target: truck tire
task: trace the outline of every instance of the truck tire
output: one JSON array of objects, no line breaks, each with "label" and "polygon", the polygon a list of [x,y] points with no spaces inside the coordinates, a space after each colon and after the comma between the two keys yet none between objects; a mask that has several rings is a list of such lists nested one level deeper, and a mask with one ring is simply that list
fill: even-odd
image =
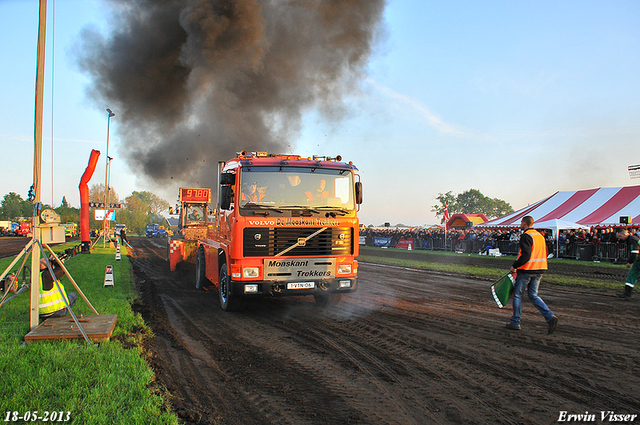
[{"label": "truck tire", "polygon": [[336,305],[340,303],[343,294],[320,293],[319,293],[319,294],[313,294],[316,304],[321,307],[327,307]]},{"label": "truck tire", "polygon": [[232,296],[230,293],[230,281],[227,269],[226,263],[222,263],[220,270],[219,277],[219,296],[221,308],[225,311],[238,311],[242,308],[243,304],[243,298],[236,296]]},{"label": "truck tire", "polygon": [[200,290],[206,287],[210,286],[210,281],[206,277],[206,267],[204,250],[201,245],[198,249],[196,256],[196,262],[195,266],[196,270],[196,281],[195,283],[196,289]]}]

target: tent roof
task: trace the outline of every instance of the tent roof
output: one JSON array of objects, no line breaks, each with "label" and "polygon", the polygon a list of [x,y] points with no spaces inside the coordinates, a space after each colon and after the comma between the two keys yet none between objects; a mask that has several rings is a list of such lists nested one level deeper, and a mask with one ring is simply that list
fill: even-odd
[{"label": "tent roof", "polygon": [[542,229],[554,229],[558,230],[569,229],[576,229],[580,228],[585,229],[589,229],[589,226],[567,221],[560,219],[550,219],[552,220],[540,221],[536,221],[532,227]]},{"label": "tent roof", "polygon": [[559,192],[515,212],[478,225],[482,227],[517,227],[523,217],[529,215],[533,217],[535,221],[534,228],[540,222],[557,219],[586,226],[595,226],[600,225],[611,226],[620,224],[620,218],[625,216],[632,217],[632,223],[640,222],[640,186],[627,186],[629,187],[600,188],[576,191],[565,191]]},{"label": "tent roof", "polygon": [[455,221],[460,219],[466,222],[470,222],[474,225],[478,225],[477,224],[486,222],[489,219],[483,214],[468,214],[456,213],[451,215],[450,219],[446,223],[447,228],[451,228]]}]

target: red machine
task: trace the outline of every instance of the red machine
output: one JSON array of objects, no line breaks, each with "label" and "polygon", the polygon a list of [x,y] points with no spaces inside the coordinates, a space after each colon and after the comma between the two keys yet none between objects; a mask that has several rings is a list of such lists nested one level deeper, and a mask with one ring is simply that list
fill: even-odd
[{"label": "red machine", "polygon": [[32,222],[26,221],[22,222],[20,222],[17,230],[17,234],[20,236],[30,237],[32,236],[31,232]]},{"label": "red machine", "polygon": [[211,201],[211,190],[208,188],[180,188],[179,196],[178,200],[180,204],[179,213],[180,215],[178,227],[178,231],[169,237],[167,243],[167,256],[172,272],[176,269],[177,264],[183,261],[195,263],[196,250],[198,246],[198,240],[207,238],[208,212],[208,205]]},{"label": "red machine", "polygon": [[195,253],[196,287],[201,288],[213,285],[218,289],[221,307],[227,311],[239,310],[247,298],[255,297],[312,295],[318,304],[325,305],[336,303],[342,295],[356,291],[359,247],[359,226],[357,212],[362,201],[362,186],[353,164],[341,162],[341,157],[323,157],[303,158],[299,156],[241,152],[231,161],[219,163],[219,182],[215,213],[207,225],[199,227]]}]

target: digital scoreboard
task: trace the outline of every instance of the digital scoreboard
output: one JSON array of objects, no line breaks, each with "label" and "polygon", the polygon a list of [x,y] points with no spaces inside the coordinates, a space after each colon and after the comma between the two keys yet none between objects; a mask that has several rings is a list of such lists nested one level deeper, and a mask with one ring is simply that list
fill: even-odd
[{"label": "digital scoreboard", "polygon": [[180,188],[179,198],[179,202],[198,203],[210,203],[211,199],[211,190],[208,188]]}]

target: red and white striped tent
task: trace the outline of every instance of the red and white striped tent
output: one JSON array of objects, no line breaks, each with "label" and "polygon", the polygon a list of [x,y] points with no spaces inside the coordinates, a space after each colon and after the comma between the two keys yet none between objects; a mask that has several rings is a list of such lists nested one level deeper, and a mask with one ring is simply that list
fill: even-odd
[{"label": "red and white striped tent", "polygon": [[603,188],[575,191],[564,191],[558,192],[542,200],[510,214],[477,225],[477,227],[518,227],[522,218],[528,215],[532,216],[536,222],[543,222],[556,219],[585,226],[613,226],[620,225],[620,217],[631,217],[631,223],[640,223],[640,186],[630,186],[626,187]]}]

